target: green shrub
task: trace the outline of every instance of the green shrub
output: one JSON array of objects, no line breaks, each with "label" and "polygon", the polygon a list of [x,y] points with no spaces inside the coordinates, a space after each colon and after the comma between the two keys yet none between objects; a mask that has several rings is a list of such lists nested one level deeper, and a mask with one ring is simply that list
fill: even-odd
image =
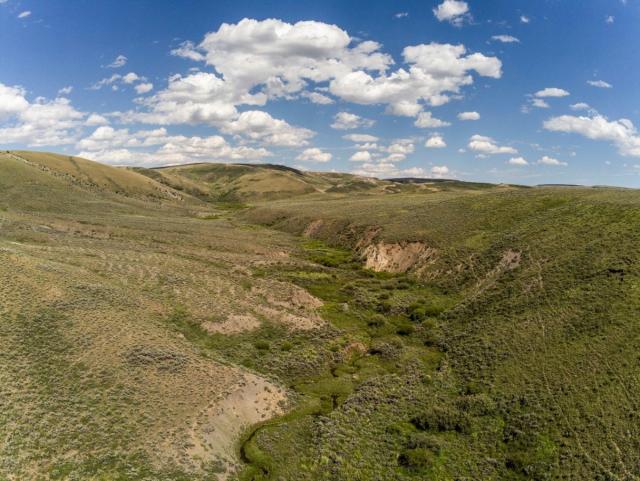
[{"label": "green shrub", "polygon": [[417,470],[428,468],[433,465],[436,455],[430,450],[422,448],[416,448],[414,449],[406,449],[401,452],[398,459],[398,464],[409,469],[419,469]]},{"label": "green shrub", "polygon": [[254,342],[254,347],[259,350],[266,351],[270,349],[270,344],[268,341],[264,340],[258,340]]},{"label": "green shrub", "polygon": [[411,421],[415,427],[423,431],[436,431],[440,432],[451,431],[455,431],[462,434],[471,434],[471,425],[469,417],[465,414],[455,409],[447,407],[434,407],[429,411],[413,418]]}]

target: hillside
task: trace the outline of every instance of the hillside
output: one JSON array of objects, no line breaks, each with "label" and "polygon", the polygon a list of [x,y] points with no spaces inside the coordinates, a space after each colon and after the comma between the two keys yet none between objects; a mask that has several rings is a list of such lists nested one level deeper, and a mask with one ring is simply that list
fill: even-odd
[{"label": "hillside", "polygon": [[349,192],[379,192],[391,184],[386,182],[345,174],[310,172],[303,172],[292,168],[268,164],[193,164],[183,166],[152,169],[135,169],[139,172],[159,182],[203,199],[216,201],[237,202],[269,200],[287,198],[316,193]]},{"label": "hillside", "polygon": [[531,188],[450,181],[369,181],[343,174],[304,173],[281,166],[204,164],[148,170],[114,168],[66,156],[17,152],[0,154],[0,458],[0,480],[308,480],[502,480],[591,479],[634,480],[640,477],[639,359],[640,345],[640,192],[626,189],[548,186]]}]

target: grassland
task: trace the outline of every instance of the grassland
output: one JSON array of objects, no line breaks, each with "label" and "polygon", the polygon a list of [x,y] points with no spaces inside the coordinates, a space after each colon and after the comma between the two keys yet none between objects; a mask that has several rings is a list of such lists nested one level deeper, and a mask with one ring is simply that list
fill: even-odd
[{"label": "grassland", "polygon": [[139,171],[112,168],[69,157],[18,152],[0,156],[0,480],[365,480],[568,479],[634,480],[640,478],[640,322],[639,248],[640,242],[640,192],[624,189],[497,186],[453,182],[413,184],[363,180],[354,176],[305,173],[274,167],[202,165]]}]

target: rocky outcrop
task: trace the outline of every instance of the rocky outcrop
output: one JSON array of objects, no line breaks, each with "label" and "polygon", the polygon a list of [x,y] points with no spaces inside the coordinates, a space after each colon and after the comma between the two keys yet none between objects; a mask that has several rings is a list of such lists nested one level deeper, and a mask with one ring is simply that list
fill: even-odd
[{"label": "rocky outcrop", "polygon": [[369,245],[363,249],[362,254],[366,268],[379,272],[404,273],[408,271],[418,264],[423,263],[434,258],[437,251],[421,242],[404,242],[392,243],[379,242]]}]

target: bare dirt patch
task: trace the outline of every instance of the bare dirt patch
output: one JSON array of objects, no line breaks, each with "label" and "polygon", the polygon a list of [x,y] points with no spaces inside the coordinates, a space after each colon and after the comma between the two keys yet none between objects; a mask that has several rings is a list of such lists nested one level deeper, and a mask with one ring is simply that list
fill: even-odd
[{"label": "bare dirt patch", "polygon": [[389,243],[380,242],[370,245],[363,249],[362,256],[364,259],[366,268],[378,272],[405,273],[421,262],[434,257],[437,251],[421,242],[411,242]]},{"label": "bare dirt patch", "polygon": [[211,404],[197,416],[189,433],[189,442],[191,446],[188,450],[189,457],[193,459],[201,459],[205,461],[216,461],[225,468],[222,478],[226,479],[237,471],[239,467],[239,461],[234,446],[244,430],[253,425],[283,413],[287,398],[285,390],[265,379],[249,373],[245,373],[237,384],[230,389],[226,394]]},{"label": "bare dirt patch", "polygon": [[257,329],[260,325],[260,321],[250,314],[232,314],[225,320],[221,322],[217,322],[207,321],[202,324],[202,328],[211,333],[218,333],[228,335],[251,331]]}]

